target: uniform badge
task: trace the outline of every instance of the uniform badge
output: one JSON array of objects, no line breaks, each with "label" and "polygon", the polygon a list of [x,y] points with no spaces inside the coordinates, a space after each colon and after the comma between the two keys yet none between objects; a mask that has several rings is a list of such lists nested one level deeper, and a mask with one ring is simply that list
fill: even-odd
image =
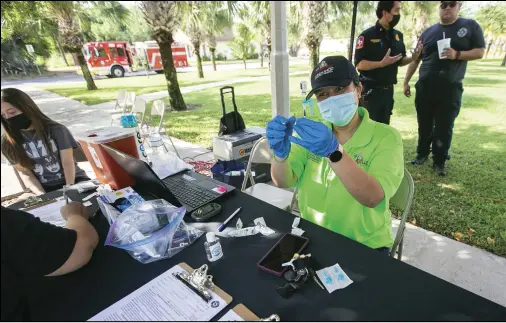
[{"label": "uniform badge", "polygon": [[373,43],[378,43],[382,40],[380,39],[371,39],[370,41]]},{"label": "uniform badge", "polygon": [[356,49],[360,49],[363,48],[364,42],[364,36],[360,36],[357,40],[356,45]]},{"label": "uniform badge", "polygon": [[458,30],[457,35],[461,38],[467,35],[468,30],[466,29],[468,28],[463,27],[462,28]]},{"label": "uniform badge", "polygon": [[400,34],[395,34],[395,38],[398,42],[400,40],[399,35]]}]

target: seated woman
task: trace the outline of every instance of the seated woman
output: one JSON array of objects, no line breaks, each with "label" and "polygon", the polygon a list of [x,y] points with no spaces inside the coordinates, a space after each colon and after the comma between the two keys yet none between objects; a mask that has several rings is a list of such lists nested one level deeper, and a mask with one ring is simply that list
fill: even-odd
[{"label": "seated woman", "polygon": [[77,166],[73,156],[73,149],[77,148],[78,144],[66,127],[45,116],[31,98],[25,93],[17,89],[11,88],[1,89],[1,123],[6,132],[2,135],[1,148],[2,153],[7,159],[18,171],[25,185],[36,195],[60,189],[66,184],[73,184],[77,182],[89,180],[84,171]]},{"label": "seated woman", "polygon": [[[325,121],[323,123],[304,118],[299,119],[277,116],[267,124],[267,138],[274,153],[271,170],[273,182],[280,187],[298,186],[299,208],[303,218],[378,250],[387,253],[393,242],[389,201],[400,185],[404,172],[403,147],[401,136],[393,127],[370,120],[366,109],[357,106],[362,88],[355,67],[343,56],[332,56],[322,60],[312,73],[311,78],[312,89],[307,98],[315,94],[322,117]],[[294,129],[297,136],[291,136]]]}]

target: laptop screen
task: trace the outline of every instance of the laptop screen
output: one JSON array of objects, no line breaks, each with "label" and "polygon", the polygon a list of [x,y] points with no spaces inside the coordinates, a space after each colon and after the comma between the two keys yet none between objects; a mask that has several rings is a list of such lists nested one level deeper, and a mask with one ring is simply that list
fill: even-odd
[{"label": "laptop screen", "polygon": [[142,160],[133,157],[108,146],[102,144],[102,146],[108,153],[131,177],[135,186],[134,188],[141,194],[149,194],[163,199],[177,207],[183,206],[179,201],[165,185],[146,162]]}]

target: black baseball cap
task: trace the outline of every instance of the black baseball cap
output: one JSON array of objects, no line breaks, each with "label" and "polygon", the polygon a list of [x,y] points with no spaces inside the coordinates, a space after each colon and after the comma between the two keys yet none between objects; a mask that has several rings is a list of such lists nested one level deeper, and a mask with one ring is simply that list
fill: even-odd
[{"label": "black baseball cap", "polygon": [[343,56],[328,56],[323,59],[315,68],[312,72],[311,77],[311,85],[312,89],[306,97],[307,100],[319,89],[331,86],[341,87],[343,88],[349,86],[352,81],[358,84],[359,80],[357,72],[354,66],[350,63],[348,59]]}]

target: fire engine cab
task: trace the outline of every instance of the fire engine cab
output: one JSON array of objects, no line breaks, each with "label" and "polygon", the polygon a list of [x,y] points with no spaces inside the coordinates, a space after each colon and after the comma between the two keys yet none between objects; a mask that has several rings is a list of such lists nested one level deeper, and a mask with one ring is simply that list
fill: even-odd
[{"label": "fire engine cab", "polygon": [[[91,73],[95,75],[105,75],[109,77],[123,77],[125,72],[132,72],[133,63],[135,55],[140,55],[148,64],[149,69],[162,74],[163,68],[161,61],[160,51],[156,41],[137,42],[134,47],[130,46],[127,41],[106,41],[104,42],[90,42],[84,45],[83,50],[84,55]],[[173,59],[175,67],[183,67],[188,66],[188,62],[185,44],[173,43],[172,48]]]}]

